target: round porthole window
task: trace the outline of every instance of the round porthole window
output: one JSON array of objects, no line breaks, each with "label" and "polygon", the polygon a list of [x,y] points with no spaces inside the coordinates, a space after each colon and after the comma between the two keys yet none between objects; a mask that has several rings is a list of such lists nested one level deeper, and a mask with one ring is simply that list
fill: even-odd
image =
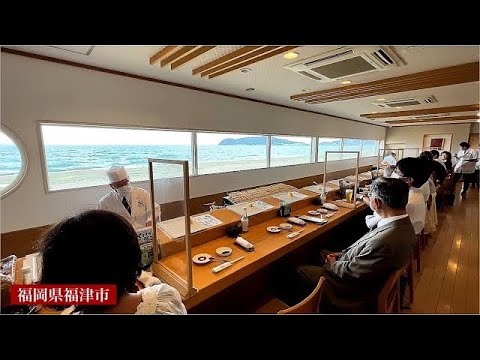
[{"label": "round porthole window", "polygon": [[0,194],[2,199],[15,190],[21,182],[25,174],[27,166],[27,160],[23,146],[19,138],[14,132],[2,125],[0,133]]}]

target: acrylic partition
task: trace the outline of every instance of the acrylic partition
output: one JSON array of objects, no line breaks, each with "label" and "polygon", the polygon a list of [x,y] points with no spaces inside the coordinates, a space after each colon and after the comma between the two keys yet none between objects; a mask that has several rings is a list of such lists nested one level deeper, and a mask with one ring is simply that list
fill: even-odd
[{"label": "acrylic partition", "polygon": [[401,158],[412,157],[418,157],[423,150],[422,150],[419,148],[404,148],[403,151],[403,157]]},{"label": "acrylic partition", "polygon": [[[148,159],[149,171],[153,228],[153,257],[152,270],[155,275],[177,289],[184,298],[191,297],[196,291],[193,286],[191,236],[191,226],[190,215],[189,202],[190,198],[188,161],[157,159]],[[178,261],[175,267],[168,267],[163,264],[163,260],[170,255],[180,253],[183,261]],[[175,214],[174,218],[167,219],[165,215],[167,211],[162,212],[162,206],[166,207],[167,199],[176,198],[176,201],[168,203],[168,214]]]},{"label": "acrylic partition", "polygon": [[[331,158],[334,157],[336,162],[337,158],[334,154],[339,154],[343,159],[345,154],[355,155],[352,159],[355,159],[355,172],[353,180],[354,180],[354,188],[352,198],[352,203],[349,202],[342,199],[335,202],[338,206],[355,209],[357,205],[357,195],[358,189],[359,171],[359,167],[360,151],[325,151],[324,171],[323,184],[323,189],[327,189],[328,167],[329,155],[334,155],[329,157]],[[321,198],[324,198],[323,193]],[[328,179],[329,181],[332,179]],[[342,179],[338,181],[342,181]]]}]

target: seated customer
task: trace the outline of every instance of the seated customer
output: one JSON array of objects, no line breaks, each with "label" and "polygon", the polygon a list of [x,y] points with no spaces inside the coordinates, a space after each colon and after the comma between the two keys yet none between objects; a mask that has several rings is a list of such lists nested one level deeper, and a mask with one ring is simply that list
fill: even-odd
[{"label": "seated customer", "polygon": [[41,284],[112,284],[117,286],[117,304],[109,307],[89,306],[84,306],[80,309],[89,312],[118,313],[125,314],[185,314],[186,310],[179,293],[176,289],[167,284],[162,283],[137,291],[136,286],[137,278],[140,274],[141,253],[137,235],[131,224],[121,216],[109,211],[99,210],[90,210],[62,221],[51,229],[41,241],[39,247],[42,258]]},{"label": "seated customer", "polygon": [[[401,160],[397,163],[397,166],[391,178],[400,178],[407,183],[409,188],[408,202],[406,209],[415,231],[416,236],[425,228],[426,212],[426,202],[430,193],[430,188],[427,183],[429,176],[429,170],[422,159],[409,157]],[[371,229],[381,220],[380,214],[375,213],[366,217],[366,223],[368,228]],[[425,199],[425,194],[422,192],[424,183],[427,184],[428,195]],[[368,197],[364,197],[364,201],[369,201]]]},{"label": "seated customer", "polygon": [[327,312],[371,312],[376,304],[378,294],[390,274],[404,266],[408,261],[411,255],[415,241],[415,234],[406,210],[409,190],[407,184],[403,180],[387,178],[379,178],[372,184],[370,206],[381,218],[374,230],[368,233],[346,249],[338,253],[323,252],[325,265],[321,266],[302,266],[297,270],[311,288],[315,286],[321,276],[325,276],[327,280],[327,286],[322,300],[321,309]]},{"label": "seated customer", "polygon": [[432,179],[435,185],[437,184],[437,183],[441,185],[445,179],[447,175],[447,173],[446,168],[444,164],[438,161],[435,161],[432,152],[424,151],[419,156],[419,158],[424,159],[426,164],[427,163],[430,165],[432,174]]}]

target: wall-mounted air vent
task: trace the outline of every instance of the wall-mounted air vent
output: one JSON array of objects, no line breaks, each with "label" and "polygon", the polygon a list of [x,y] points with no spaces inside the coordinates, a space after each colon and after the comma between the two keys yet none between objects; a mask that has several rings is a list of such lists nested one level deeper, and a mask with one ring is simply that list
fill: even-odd
[{"label": "wall-mounted air vent", "polygon": [[394,67],[405,65],[402,59],[398,57],[390,47],[379,47],[360,47],[350,48],[344,47],[291,64],[285,66],[286,69],[293,71],[301,75],[320,82],[329,82],[381,70],[385,70]]},{"label": "wall-mounted air vent", "polygon": [[386,100],[381,102],[377,102],[371,103],[374,105],[381,108],[389,108],[404,107],[420,105],[425,104],[430,104],[435,103],[438,101],[437,100],[433,95],[426,98],[408,98],[400,99]]}]

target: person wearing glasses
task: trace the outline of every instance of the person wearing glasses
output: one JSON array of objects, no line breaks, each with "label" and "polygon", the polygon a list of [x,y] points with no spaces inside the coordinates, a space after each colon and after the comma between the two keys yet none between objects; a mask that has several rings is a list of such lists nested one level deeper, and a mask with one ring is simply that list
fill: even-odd
[{"label": "person wearing glasses", "polygon": [[[98,208],[102,210],[112,211],[128,220],[136,230],[152,225],[152,215],[151,198],[149,192],[141,188],[131,186],[126,170],[123,166],[113,166],[106,172],[109,179],[109,184],[112,190],[100,199]],[[160,219],[160,206],[156,207],[156,218]]]},{"label": "person wearing glasses", "polygon": [[322,312],[333,313],[367,313],[376,311],[376,300],[379,292],[391,274],[404,266],[409,261],[415,242],[415,233],[406,208],[409,197],[409,187],[405,182],[398,179],[381,177],[372,182],[371,195],[369,201],[371,207],[378,215],[380,219],[375,229],[369,232],[347,248],[340,252],[322,251],[320,264],[300,266],[297,270],[302,279],[299,283],[305,285],[305,289],[298,291],[308,293],[316,285],[321,276],[326,277],[327,283],[321,305]]},{"label": "person wearing glasses", "polygon": [[[430,175],[430,169],[423,159],[409,157],[403,159],[398,162],[396,168],[391,177],[400,179],[407,183],[409,188],[408,201],[406,209],[413,226],[416,235],[420,234],[425,225],[426,215],[426,200],[422,191],[421,188],[427,182]],[[380,215],[374,211],[373,215],[367,215],[365,220],[367,227],[371,230],[376,226],[381,219]],[[363,201],[368,204],[370,203],[370,199],[364,195]]]}]

